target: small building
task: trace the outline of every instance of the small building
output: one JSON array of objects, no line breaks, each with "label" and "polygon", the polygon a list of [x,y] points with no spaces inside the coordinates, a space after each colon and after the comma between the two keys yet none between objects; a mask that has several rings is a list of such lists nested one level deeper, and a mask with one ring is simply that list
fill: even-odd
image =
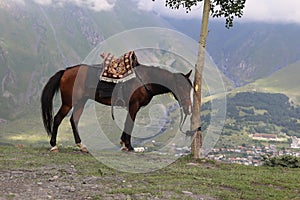
[{"label": "small building", "polygon": [[291,148],[296,148],[294,149],[299,148],[300,148],[300,138],[295,137],[297,136],[292,136],[291,139],[292,139]]},{"label": "small building", "polygon": [[275,134],[268,134],[254,133],[256,134],[252,134],[252,136],[251,136],[253,140],[257,140],[272,141],[277,141],[277,135]]}]

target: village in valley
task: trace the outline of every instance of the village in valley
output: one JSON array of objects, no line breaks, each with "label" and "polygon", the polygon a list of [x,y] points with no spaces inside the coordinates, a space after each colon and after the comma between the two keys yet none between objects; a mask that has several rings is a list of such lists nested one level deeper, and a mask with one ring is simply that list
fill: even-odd
[{"label": "village in valley", "polygon": [[[211,159],[228,163],[235,163],[247,165],[259,166],[263,164],[263,157],[265,156],[269,157],[285,155],[291,155],[295,156],[300,157],[300,138],[293,136],[287,136],[278,138],[276,134],[259,134],[255,133],[250,135],[252,139],[257,141],[261,141],[261,145],[257,146],[253,145],[253,146],[242,145],[235,148],[215,148],[209,153],[208,158]],[[286,147],[278,148],[277,144],[281,142],[286,142],[291,141],[289,147],[285,148]]]},{"label": "village in valley", "polygon": [[[290,155],[300,157],[300,139],[295,136],[291,136],[279,137],[275,134],[260,134],[257,133],[248,135],[255,141],[260,141],[259,145],[246,145],[244,144],[236,147],[232,147],[226,148],[227,147],[218,148],[216,147],[212,149],[210,153],[206,156],[208,159],[228,163],[234,163],[253,166],[258,166],[262,165],[265,157],[269,157],[285,155]],[[177,156],[182,155],[186,155],[190,150],[186,147],[187,148],[176,148]],[[291,141],[288,147],[278,147],[278,143],[279,144],[283,142]]]},{"label": "village in valley", "polygon": [[[212,160],[228,163],[234,163],[253,166],[258,166],[262,165],[264,161],[264,157],[271,157],[285,155],[290,155],[300,157],[300,138],[294,136],[290,136],[285,133],[281,132],[277,134],[263,133],[254,133],[246,135],[250,141],[246,144],[242,143],[238,145],[228,145],[217,144],[211,149],[205,150],[204,148],[203,151],[209,152],[205,157]],[[161,127],[158,135],[162,134],[167,130],[169,126],[173,126],[178,117],[175,112],[178,108],[178,104],[174,104],[174,102],[170,102],[161,110],[165,111],[156,117],[156,122],[160,122],[159,127]],[[191,148],[188,146],[183,146],[176,143],[169,144],[170,149],[171,149],[169,153],[173,154],[177,157],[187,155],[191,153]],[[141,152],[154,150],[151,146],[158,147],[162,145],[161,142],[154,140],[151,141],[152,144],[148,147],[143,148]],[[158,154],[166,154],[159,151]]]}]

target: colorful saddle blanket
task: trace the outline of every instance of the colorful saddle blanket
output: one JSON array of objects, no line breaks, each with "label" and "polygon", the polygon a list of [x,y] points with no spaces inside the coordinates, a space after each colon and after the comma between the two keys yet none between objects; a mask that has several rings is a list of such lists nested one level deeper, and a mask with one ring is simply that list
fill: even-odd
[{"label": "colorful saddle blanket", "polygon": [[131,51],[127,53],[118,58],[115,58],[112,54],[108,53],[107,55],[101,53],[101,57],[104,59],[103,64],[103,69],[101,74],[100,75],[100,80],[104,81],[117,83],[122,82],[124,82],[131,79],[135,77],[134,67],[138,65],[138,60],[134,52],[135,51]]}]

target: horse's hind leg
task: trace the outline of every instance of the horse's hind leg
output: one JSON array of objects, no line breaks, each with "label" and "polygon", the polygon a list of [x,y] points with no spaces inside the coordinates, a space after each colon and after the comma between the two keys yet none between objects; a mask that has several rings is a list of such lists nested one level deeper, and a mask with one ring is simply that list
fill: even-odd
[{"label": "horse's hind leg", "polygon": [[87,100],[88,99],[84,98],[75,105],[74,108],[72,115],[70,119],[70,121],[72,128],[75,141],[76,145],[80,148],[80,150],[84,152],[88,152],[86,146],[81,143],[81,139],[78,132],[78,126],[79,120],[82,114],[84,107],[85,104]]},{"label": "horse's hind leg", "polygon": [[66,105],[62,105],[57,113],[54,118],[52,134],[50,142],[51,147],[52,145],[51,151],[57,151],[56,142],[58,128],[64,118],[68,113],[70,111],[71,107]]}]

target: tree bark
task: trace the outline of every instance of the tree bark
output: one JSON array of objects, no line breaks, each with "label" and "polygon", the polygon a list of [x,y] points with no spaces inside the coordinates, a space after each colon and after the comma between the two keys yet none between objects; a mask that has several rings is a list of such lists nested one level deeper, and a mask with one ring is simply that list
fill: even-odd
[{"label": "tree bark", "polygon": [[202,132],[200,126],[201,128],[200,118],[201,102],[202,80],[202,75],[205,62],[206,48],[206,40],[208,33],[208,25],[210,12],[210,8],[211,4],[210,0],[204,0],[203,14],[202,19],[202,23],[200,37],[198,53],[197,62],[195,67],[195,71],[194,86],[195,91],[193,95],[194,101],[193,106],[193,110],[191,118],[191,130],[196,130],[196,131],[193,137],[191,148],[192,148],[192,152],[193,158],[197,159],[202,157],[202,150],[201,152],[202,144]]}]

